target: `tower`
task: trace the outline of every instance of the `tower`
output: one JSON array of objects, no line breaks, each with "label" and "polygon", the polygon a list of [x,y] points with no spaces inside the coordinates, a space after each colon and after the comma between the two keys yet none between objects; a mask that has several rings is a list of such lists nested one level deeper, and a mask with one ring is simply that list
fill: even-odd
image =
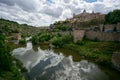
[{"label": "tower", "polygon": [[73,13],[73,17],[75,17],[75,13]]},{"label": "tower", "polygon": [[86,13],[86,10],[84,8],[83,13]]},{"label": "tower", "polygon": [[92,11],[92,14],[94,14],[94,11]]}]

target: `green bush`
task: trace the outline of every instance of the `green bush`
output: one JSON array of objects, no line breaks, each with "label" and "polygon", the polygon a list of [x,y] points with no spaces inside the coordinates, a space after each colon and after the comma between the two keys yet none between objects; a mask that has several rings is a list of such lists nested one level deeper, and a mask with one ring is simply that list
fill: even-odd
[{"label": "green bush", "polygon": [[26,40],[25,39],[21,39],[20,41],[19,39],[19,44],[23,44],[22,45],[26,44]]},{"label": "green bush", "polygon": [[38,36],[33,36],[31,40],[33,44],[37,44],[39,41],[39,40]]},{"label": "green bush", "polygon": [[72,35],[66,35],[62,36],[56,36],[51,39],[51,42],[54,46],[59,47],[63,47],[64,45],[72,42]]},{"label": "green bush", "polygon": [[62,41],[66,44],[72,42],[73,39],[72,35],[67,34],[67,35],[62,36]]},{"label": "green bush", "polygon": [[51,39],[51,43],[56,47],[62,47],[64,43],[62,40],[62,37],[55,37]]},{"label": "green bush", "polygon": [[75,43],[78,45],[82,46],[86,43],[83,41],[82,41],[79,40]]},{"label": "green bush", "polygon": [[9,70],[11,70],[11,66],[13,65],[12,62],[12,57],[10,53],[10,48],[6,45],[5,44],[5,40],[4,42],[5,38],[4,36],[0,34],[0,62],[1,60],[0,65],[0,70],[6,70],[4,71]]},{"label": "green bush", "polygon": [[49,41],[51,36],[50,35],[49,33],[43,33],[37,37],[39,37],[39,42]]},{"label": "green bush", "polygon": [[59,26],[58,29],[62,31],[64,31],[68,30],[68,27],[63,25],[61,26]]}]

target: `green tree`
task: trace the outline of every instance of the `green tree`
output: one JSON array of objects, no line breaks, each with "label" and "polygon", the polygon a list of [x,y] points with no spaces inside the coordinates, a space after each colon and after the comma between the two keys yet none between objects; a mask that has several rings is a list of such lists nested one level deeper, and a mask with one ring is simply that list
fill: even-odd
[{"label": "green tree", "polygon": [[114,10],[113,12],[109,12],[105,17],[106,23],[115,24],[119,22],[120,22],[120,10]]},{"label": "green tree", "polygon": [[0,65],[0,70],[5,70],[6,71],[11,70],[12,65],[13,65],[12,61],[12,57],[10,53],[10,48],[3,43],[5,43],[4,39],[5,41],[5,37],[1,34],[0,35],[0,62],[1,60]]}]

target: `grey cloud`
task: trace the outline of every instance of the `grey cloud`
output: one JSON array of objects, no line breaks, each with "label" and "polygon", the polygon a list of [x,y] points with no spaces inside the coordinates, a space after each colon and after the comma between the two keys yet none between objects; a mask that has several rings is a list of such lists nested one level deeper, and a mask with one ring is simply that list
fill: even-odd
[{"label": "grey cloud", "polygon": [[61,16],[62,12],[63,12],[63,8],[59,7],[53,9],[49,7],[45,6],[43,9],[42,11],[41,9],[41,12],[51,16],[54,17],[59,18],[57,17]]},{"label": "grey cloud", "polygon": [[70,3],[70,0],[64,0],[65,3]]},{"label": "grey cloud", "polygon": [[0,3],[7,4],[5,5],[13,6],[15,4],[14,0],[0,0]]},{"label": "grey cloud", "polygon": [[94,11],[99,12],[103,12],[105,9],[105,5],[103,4],[95,4],[94,7]]},{"label": "grey cloud", "polygon": [[66,5],[66,8],[71,10],[73,12],[71,13],[76,13],[76,14],[81,12],[82,9],[78,7],[77,9],[76,7],[72,5],[68,5],[67,7]]},{"label": "grey cloud", "polygon": [[20,7],[25,11],[35,11],[36,9],[35,5],[36,7],[36,3],[32,0],[16,0],[16,4]]},{"label": "grey cloud", "polygon": [[19,6],[22,10],[30,12],[31,11],[35,11],[36,9],[36,4],[34,0],[0,0],[0,4],[1,3],[5,4],[9,6],[14,6],[15,5]]}]

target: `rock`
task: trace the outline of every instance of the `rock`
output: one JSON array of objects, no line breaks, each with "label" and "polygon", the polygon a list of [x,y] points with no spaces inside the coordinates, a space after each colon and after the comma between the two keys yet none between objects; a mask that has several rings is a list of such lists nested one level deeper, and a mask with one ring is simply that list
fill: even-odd
[{"label": "rock", "polygon": [[120,52],[115,52],[114,54],[113,52],[112,59],[112,63],[115,69],[118,69],[116,70],[120,71]]}]

